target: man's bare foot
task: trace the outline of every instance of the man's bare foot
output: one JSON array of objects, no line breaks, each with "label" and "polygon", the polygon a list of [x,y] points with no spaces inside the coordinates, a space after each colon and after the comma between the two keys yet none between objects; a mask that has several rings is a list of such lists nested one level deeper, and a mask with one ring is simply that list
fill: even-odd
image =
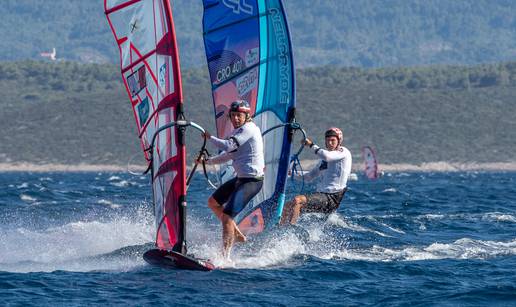
[{"label": "man's bare foot", "polygon": [[244,236],[243,234],[236,226],[235,228],[234,234],[235,238],[235,241],[238,242],[246,242],[247,238],[246,240],[245,234]]}]

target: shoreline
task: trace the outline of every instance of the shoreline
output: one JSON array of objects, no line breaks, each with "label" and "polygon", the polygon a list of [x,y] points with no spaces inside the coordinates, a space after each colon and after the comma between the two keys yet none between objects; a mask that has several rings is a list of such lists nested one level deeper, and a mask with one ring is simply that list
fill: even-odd
[{"label": "shoreline", "polygon": [[[516,171],[516,162],[501,162],[479,163],[473,162],[469,163],[449,162],[439,161],[437,162],[427,162],[419,164],[379,164],[379,170],[386,172],[459,172],[482,171],[490,172],[495,171]],[[133,172],[142,172],[146,170],[146,166],[138,165],[95,164],[80,163],[75,165],[69,164],[57,164],[53,163],[43,164],[24,162],[18,163],[0,163],[0,172],[95,172],[128,172],[129,170]],[[314,160],[303,160],[303,168],[310,168],[317,162]],[[353,172],[361,172],[363,169],[363,163],[355,163],[352,169]]]}]

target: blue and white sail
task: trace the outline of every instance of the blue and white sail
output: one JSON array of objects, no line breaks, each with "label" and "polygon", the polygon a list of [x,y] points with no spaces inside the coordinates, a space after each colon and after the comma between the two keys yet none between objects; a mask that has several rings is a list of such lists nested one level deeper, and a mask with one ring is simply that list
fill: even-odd
[{"label": "blue and white sail", "polygon": [[[265,176],[263,189],[235,219],[241,230],[247,234],[260,232],[278,222],[280,217],[285,199],[285,191],[293,131],[288,124],[295,121],[295,75],[290,37],[283,6],[280,0],[203,0],[204,10],[203,26],[205,47],[211,82],[217,133],[218,137],[223,138],[227,137],[233,129],[228,117],[229,106],[233,101],[241,99],[248,101],[251,106],[255,123],[261,128],[262,133],[269,130],[264,136],[265,160]],[[221,169],[222,174],[232,174],[230,164]]]}]

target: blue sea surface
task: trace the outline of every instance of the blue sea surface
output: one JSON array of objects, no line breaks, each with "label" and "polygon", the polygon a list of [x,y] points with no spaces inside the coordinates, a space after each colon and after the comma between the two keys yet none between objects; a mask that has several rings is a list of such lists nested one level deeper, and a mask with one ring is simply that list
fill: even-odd
[{"label": "blue sea surface", "polygon": [[[213,192],[200,174],[194,178],[188,197],[188,240],[190,251],[198,257],[211,259],[222,268],[209,272],[164,269],[149,265],[141,258],[144,252],[154,246],[154,218],[148,177],[119,173],[0,173],[0,301],[4,305],[34,306],[117,305],[142,306],[208,305],[251,306],[277,305],[292,306],[393,305],[516,305],[516,173],[472,173],[389,173],[373,182],[360,175],[357,181],[349,181],[349,189],[337,213],[326,217],[313,214],[302,217],[300,224],[310,235],[306,239],[291,231],[277,232],[261,242],[236,246],[230,263],[220,258],[221,228],[206,206],[206,198]],[[300,184],[292,184],[289,189],[289,197],[300,191]]]}]

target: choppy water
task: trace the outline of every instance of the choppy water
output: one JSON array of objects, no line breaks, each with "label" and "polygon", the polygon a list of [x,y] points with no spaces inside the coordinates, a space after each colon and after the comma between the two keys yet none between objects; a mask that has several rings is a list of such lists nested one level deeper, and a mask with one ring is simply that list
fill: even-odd
[{"label": "choppy water", "polygon": [[218,254],[220,243],[220,227],[206,207],[205,202],[211,191],[199,175],[189,191],[189,249],[198,256],[211,259],[225,268],[211,272],[176,271],[149,266],[142,259],[142,253],[151,247],[154,236],[148,179],[120,173],[1,173],[0,181],[0,301],[8,305],[78,305],[99,304],[122,305],[307,305],[443,305],[516,305],[516,173],[400,173],[388,174],[377,181],[368,181],[362,177],[352,183],[339,212],[326,219],[316,216],[309,216],[301,220],[301,226],[310,232],[310,240],[300,242],[295,235],[287,232],[258,247],[241,246],[235,249],[232,263],[223,263]]}]

